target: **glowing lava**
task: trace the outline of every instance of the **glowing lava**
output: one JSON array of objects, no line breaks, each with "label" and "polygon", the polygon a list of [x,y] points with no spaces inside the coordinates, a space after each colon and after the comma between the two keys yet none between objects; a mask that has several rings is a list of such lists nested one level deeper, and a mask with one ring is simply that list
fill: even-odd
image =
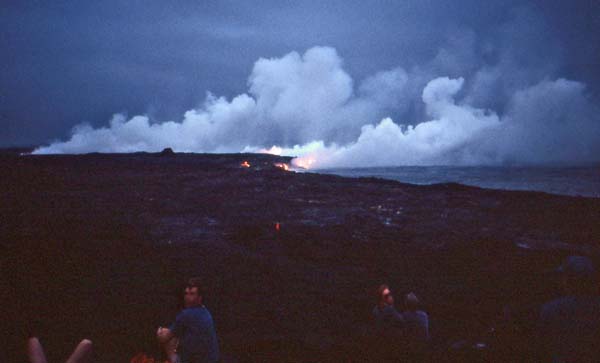
[{"label": "glowing lava", "polygon": [[248,161],[244,161],[241,163],[241,167],[250,168],[251,165],[250,164]]},{"label": "glowing lava", "polygon": [[286,171],[289,171],[289,165],[286,163],[275,163],[274,166],[278,168],[282,169]]},{"label": "glowing lava", "polygon": [[305,169],[310,169],[311,167],[316,161],[317,160],[312,157],[307,156],[305,157],[300,157],[293,159],[292,163],[296,166]]}]

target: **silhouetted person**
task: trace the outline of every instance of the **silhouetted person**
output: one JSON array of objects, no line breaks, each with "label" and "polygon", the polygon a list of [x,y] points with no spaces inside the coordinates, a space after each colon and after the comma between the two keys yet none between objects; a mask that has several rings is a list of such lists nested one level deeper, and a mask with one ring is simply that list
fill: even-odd
[{"label": "silhouetted person", "polygon": [[387,285],[381,285],[378,290],[378,302],[373,310],[373,314],[375,318],[375,322],[377,330],[383,332],[390,332],[398,329],[402,329],[404,325],[404,320],[401,314],[394,308],[394,299],[392,293]]},{"label": "silhouetted person", "polygon": [[558,269],[560,276],[560,284],[563,296],[544,304],[541,309],[539,321],[539,334],[543,350],[553,362],[600,362],[599,350],[600,342],[600,299],[597,294],[596,279],[596,271],[591,260],[582,256],[569,256]]},{"label": "silhouetted person", "polygon": [[[80,342],[71,355],[67,360],[66,363],[80,363],[89,362],[91,357],[92,349],[92,341],[85,339]],[[47,363],[47,360],[41,344],[37,337],[29,337],[27,344],[27,350],[28,358],[30,363]]]},{"label": "silhouetted person", "polygon": [[384,360],[393,360],[398,358],[401,351],[401,342],[404,325],[404,320],[401,314],[394,308],[394,300],[391,291],[387,285],[381,285],[377,291],[377,304],[373,310],[373,315],[375,320],[376,338],[375,348]]},{"label": "silhouetted person", "polygon": [[200,363],[217,362],[219,358],[219,351],[217,338],[212,317],[210,313],[203,304],[203,297],[205,296],[200,279],[196,278],[189,279],[184,295],[184,304],[185,308],[177,315],[174,323],[168,328],[159,327],[157,331],[157,337],[159,341],[163,346],[169,360],[174,363]]},{"label": "silhouetted person", "polygon": [[430,338],[429,333],[429,318],[427,313],[419,309],[420,305],[419,300],[415,294],[411,292],[405,296],[405,307],[406,309],[402,314],[405,324],[405,328],[407,339],[425,343],[429,341]]},{"label": "silhouetted person", "polygon": [[405,296],[404,302],[406,310],[402,313],[405,325],[404,330],[404,341],[406,353],[408,357],[414,360],[419,361],[423,360],[426,353],[428,343],[430,338],[429,331],[429,319],[428,314],[420,309],[420,304],[419,300],[415,294],[411,292]]}]

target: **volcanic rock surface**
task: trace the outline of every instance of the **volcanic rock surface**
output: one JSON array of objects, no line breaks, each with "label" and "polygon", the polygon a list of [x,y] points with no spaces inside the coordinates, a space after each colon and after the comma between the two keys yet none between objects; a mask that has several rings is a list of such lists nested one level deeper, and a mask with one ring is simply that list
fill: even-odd
[{"label": "volcanic rock surface", "polygon": [[174,154],[165,159],[158,154],[94,154],[74,156],[19,156],[13,153],[0,156],[2,278],[0,287],[7,325],[3,331],[8,348],[6,361],[22,360],[23,336],[31,329],[40,336],[51,360],[64,359],[80,338],[93,339],[97,362],[128,361],[137,351],[155,351],[154,334],[157,326],[169,324],[180,306],[180,286],[188,276],[199,276],[205,279],[209,293],[206,303],[215,320],[225,361],[362,361],[370,333],[374,290],[381,282],[390,284],[399,304],[403,294],[414,290],[430,314],[435,347],[443,347],[459,339],[477,339],[486,332],[505,304],[522,307],[523,320],[535,321],[535,307],[555,294],[554,277],[549,273],[567,254],[582,253],[597,259],[600,243],[600,199],[550,195],[545,193],[489,190],[455,184],[419,186],[372,178],[355,179],[283,170],[275,163],[289,163],[289,158],[266,155],[240,154],[222,155]]}]

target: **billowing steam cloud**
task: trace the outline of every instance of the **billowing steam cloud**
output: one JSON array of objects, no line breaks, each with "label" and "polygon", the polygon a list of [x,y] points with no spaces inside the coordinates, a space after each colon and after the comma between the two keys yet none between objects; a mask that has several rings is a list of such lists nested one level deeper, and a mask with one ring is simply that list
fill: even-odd
[{"label": "billowing steam cloud", "polygon": [[[343,62],[334,48],[314,47],[302,54],[292,52],[280,58],[257,60],[250,76],[248,92],[229,99],[208,95],[202,107],[187,111],[181,121],[154,122],[146,116],[135,116],[129,119],[122,115],[115,115],[108,126],[96,129],[85,125],[76,126],[69,141],[55,143],[35,150],[37,154],[62,153],[158,151],[168,147],[183,152],[220,152],[265,151],[299,156],[295,163],[310,168],[333,167],[416,165],[463,165],[517,163],[586,163],[600,160],[600,114],[582,83],[561,79],[539,78],[527,83],[507,82],[512,87],[502,86],[502,73],[509,61],[500,62],[496,67],[483,66],[475,71],[471,80],[454,75],[462,67],[452,67],[457,61],[443,49],[431,63],[408,71],[400,67],[375,74],[356,85],[343,66]],[[495,111],[487,106],[497,106],[501,109]],[[453,63],[443,63],[448,57]],[[489,94],[497,94],[496,100]]]},{"label": "billowing steam cloud", "polygon": [[343,167],[413,165],[495,165],[499,164],[590,163],[600,161],[600,124],[595,108],[586,97],[581,83],[559,79],[555,81],[543,81],[536,85],[517,92],[512,97],[505,115],[501,118],[495,112],[457,104],[454,98],[463,86],[464,80],[443,77],[430,81],[423,91],[422,98],[431,119],[413,126],[397,125],[389,117],[374,125],[365,125],[356,141],[342,146],[335,145],[327,146],[323,142],[309,144],[305,148],[299,147],[281,151],[285,154],[306,154],[295,161],[298,165],[309,168],[322,167]]}]

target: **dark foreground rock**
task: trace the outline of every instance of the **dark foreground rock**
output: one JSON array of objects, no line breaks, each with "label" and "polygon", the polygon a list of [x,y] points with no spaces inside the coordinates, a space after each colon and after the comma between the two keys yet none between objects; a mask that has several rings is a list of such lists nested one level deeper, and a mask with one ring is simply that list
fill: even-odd
[{"label": "dark foreground rock", "polygon": [[548,273],[566,254],[585,253],[597,259],[600,240],[600,199],[578,198],[537,193],[488,190],[454,184],[418,186],[371,178],[351,179],[328,175],[287,172],[273,165],[290,159],[266,155],[210,155],[174,154],[167,158],[144,153],[124,155],[36,156],[0,155],[0,214],[1,284],[6,357],[3,361],[22,361],[23,336],[32,329],[42,338],[51,361],[63,359],[81,337],[94,340],[97,362],[128,361],[138,350],[155,351],[153,335],[157,326],[167,324],[178,309],[180,283],[191,274],[205,278],[210,294],[206,302],[215,319],[224,355],[229,361],[362,361],[370,354],[370,324],[373,290],[382,282],[390,283],[399,299],[400,294],[415,290],[431,315],[434,350],[441,352],[455,341],[476,341],[485,335],[505,304],[512,304],[525,322],[534,320],[537,305],[555,295],[554,277]]}]

